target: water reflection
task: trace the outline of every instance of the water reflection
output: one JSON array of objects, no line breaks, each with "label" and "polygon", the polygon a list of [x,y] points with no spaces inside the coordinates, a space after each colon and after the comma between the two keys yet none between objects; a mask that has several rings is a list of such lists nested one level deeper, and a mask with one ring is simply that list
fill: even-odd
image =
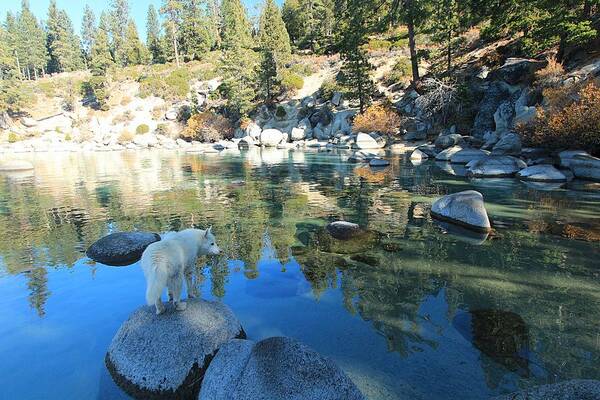
[{"label": "water reflection", "polygon": [[[97,267],[84,258],[85,248],[110,231],[135,229],[159,232],[212,225],[224,251],[224,257],[200,261],[193,276],[192,294],[221,298],[232,303],[245,302],[235,310],[262,330],[269,330],[277,311],[253,323],[271,301],[305,322],[296,334],[306,340],[331,326],[331,336],[321,333],[322,350],[343,363],[354,377],[364,370],[377,377],[361,383],[371,398],[404,398],[400,382],[409,382],[417,398],[443,398],[449,391],[461,398],[477,398],[537,383],[570,378],[599,378],[600,348],[597,326],[600,315],[600,278],[594,259],[597,254],[600,201],[595,190],[580,191],[578,197],[565,190],[540,191],[513,180],[486,182],[449,176],[429,161],[416,166],[399,156],[391,156],[391,166],[381,171],[346,163],[344,152],[305,152],[256,148],[248,152],[225,155],[127,152],[87,155],[67,154],[32,158],[36,173],[20,178],[0,174],[0,285],[13,275],[25,280],[28,303],[38,319],[52,318],[50,303],[70,308],[72,299],[62,289],[77,274],[93,274]],[[493,237],[473,237],[429,219],[429,204],[438,196],[474,186],[483,192],[497,231]],[[354,315],[370,327],[359,336],[364,343],[383,337],[385,348],[366,352],[358,345],[345,347],[346,354],[338,354],[336,337],[346,330],[341,320]],[[326,232],[325,225],[334,218],[357,222],[368,232],[357,240],[337,241]],[[341,305],[336,318],[314,317],[329,309],[331,301]],[[133,288],[122,288],[132,307],[141,302]],[[136,266],[118,272],[133,279],[142,278]],[[310,298],[311,313],[297,309],[299,302]],[[94,277],[82,290],[99,290]],[[10,329],[12,320],[0,317],[0,322]],[[103,332],[101,340],[108,341],[112,332]],[[121,285],[115,274],[111,285]]]}]

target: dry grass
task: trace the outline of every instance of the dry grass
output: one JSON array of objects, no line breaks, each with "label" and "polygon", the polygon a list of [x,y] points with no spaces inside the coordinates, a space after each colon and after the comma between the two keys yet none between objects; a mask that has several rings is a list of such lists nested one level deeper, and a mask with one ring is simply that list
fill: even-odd
[{"label": "dry grass", "polygon": [[394,134],[398,132],[402,121],[400,117],[396,112],[389,108],[384,107],[380,105],[373,105],[360,114],[354,119],[353,128],[353,132],[367,132],[365,133],[376,132],[386,134]]},{"label": "dry grass", "polygon": [[565,73],[565,70],[562,64],[554,57],[547,57],[547,63],[548,63],[546,67],[536,72],[535,76],[537,84],[543,88],[553,87],[557,85],[561,80]]},{"label": "dry grass", "polygon": [[583,149],[593,154],[600,154],[600,95],[600,89],[595,83],[590,82],[579,90],[575,97],[569,88],[548,89],[543,92],[550,104],[546,111],[539,109],[537,118],[531,123],[517,128],[528,145],[544,147],[552,149]]},{"label": "dry grass", "polygon": [[120,134],[118,139],[118,143],[123,144],[129,143],[133,140],[135,135],[130,131],[126,130],[122,130]]}]

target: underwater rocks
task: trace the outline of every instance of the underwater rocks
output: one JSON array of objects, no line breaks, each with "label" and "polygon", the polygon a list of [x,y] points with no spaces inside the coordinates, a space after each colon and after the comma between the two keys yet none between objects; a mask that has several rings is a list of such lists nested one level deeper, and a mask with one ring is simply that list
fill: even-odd
[{"label": "underwater rocks", "polygon": [[562,382],[553,384],[543,385],[527,389],[504,396],[495,397],[494,400],[596,400],[600,399],[600,381],[594,380],[569,380]]},{"label": "underwater rocks", "polygon": [[86,255],[93,260],[100,263],[113,266],[120,266],[129,265],[139,261],[144,250],[151,244],[160,240],[160,236],[156,233],[144,232],[116,232],[108,235],[100,239],[91,245],[86,252]]},{"label": "underwater rocks", "polygon": [[360,225],[344,221],[335,221],[330,223],[326,227],[327,231],[335,238],[339,240],[348,240],[355,237],[359,236],[362,232]]},{"label": "underwater rocks", "polygon": [[284,337],[273,337],[257,342],[242,340],[234,340],[222,346],[206,372],[198,400],[274,400],[278,399],[295,400],[361,400],[365,398],[353,383],[335,363],[319,354],[307,346],[293,339]]},{"label": "underwater rocks", "polygon": [[470,229],[483,232],[487,232],[491,230],[491,225],[484,204],[482,194],[476,191],[470,190],[445,196],[434,202],[431,209],[432,216],[443,221],[451,222]]},{"label": "underwater rocks", "polygon": [[189,300],[185,311],[179,312],[170,306],[166,313],[157,316],[154,311],[154,307],[145,306],[138,309],[124,322],[111,342],[105,359],[107,367],[116,383],[126,392],[135,398],[175,398],[194,398],[198,393],[204,373],[219,347],[234,338],[245,338],[245,333],[232,311],[224,303],[199,300]]}]

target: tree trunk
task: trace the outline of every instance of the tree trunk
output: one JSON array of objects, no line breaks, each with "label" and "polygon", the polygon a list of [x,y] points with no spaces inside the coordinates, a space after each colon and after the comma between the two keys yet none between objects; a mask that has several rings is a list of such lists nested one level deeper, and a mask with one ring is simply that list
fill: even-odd
[{"label": "tree trunk", "polygon": [[177,37],[176,32],[174,27],[173,29],[173,43],[176,61],[177,66],[179,69],[180,65],[178,49],[177,41]]},{"label": "tree trunk", "polygon": [[19,73],[20,77],[18,78],[22,79],[24,76],[23,77],[23,72],[21,68],[19,58],[17,53],[15,49],[15,55],[17,66]]},{"label": "tree trunk", "polygon": [[[409,9],[408,15],[407,22],[409,38],[409,43],[411,62],[412,66],[413,84],[416,84],[420,79],[419,75],[418,66],[418,58],[416,49],[415,34],[414,20],[413,19],[412,13]],[[409,3],[409,7],[413,7],[410,5]]]},{"label": "tree trunk", "polygon": [[591,17],[591,1],[589,0],[584,1],[583,17],[587,19]]},{"label": "tree trunk", "polygon": [[447,71],[449,72],[451,68],[452,64],[452,51],[451,46],[452,36],[452,32],[450,29],[448,32],[447,55]]}]

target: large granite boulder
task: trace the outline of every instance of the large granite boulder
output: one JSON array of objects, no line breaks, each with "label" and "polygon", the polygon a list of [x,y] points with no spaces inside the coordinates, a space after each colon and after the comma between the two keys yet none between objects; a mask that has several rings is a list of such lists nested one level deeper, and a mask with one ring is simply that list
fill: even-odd
[{"label": "large granite boulder", "polygon": [[491,225],[485,208],[482,194],[476,191],[470,190],[465,191],[445,196],[435,201],[432,206],[431,211],[432,216],[443,221],[451,222],[464,227],[478,231],[487,232],[491,230]]},{"label": "large granite boulder", "polygon": [[358,133],[355,139],[354,147],[361,149],[377,149],[385,147],[385,140],[381,140],[377,137],[373,137],[376,135],[371,135],[364,133]]},{"label": "large granite boulder", "polygon": [[255,140],[259,139],[262,131],[261,127],[256,123],[254,122],[250,122],[244,130],[245,135],[243,136],[248,136]]},{"label": "large granite boulder", "polygon": [[488,151],[477,149],[469,148],[465,148],[451,155],[450,162],[456,164],[466,164],[474,160],[484,158],[490,155]]},{"label": "large granite boulder", "polygon": [[105,359],[107,367],[116,383],[127,393],[136,398],[153,398],[170,399],[193,398],[197,395],[205,372],[219,347],[235,338],[245,338],[245,334],[239,322],[229,307],[220,302],[211,302],[203,300],[189,300],[185,311],[177,311],[171,306],[166,313],[157,316],[153,307],[145,306],[138,309],[124,322],[111,342]]},{"label": "large granite boulder", "polygon": [[600,381],[596,380],[569,380],[563,382],[533,387],[507,395],[496,397],[493,400],[596,400],[600,399]]},{"label": "large granite boulder", "polygon": [[560,162],[560,167],[566,168],[570,168],[570,163],[575,157],[580,156],[588,156],[590,155],[586,152],[582,150],[565,150],[567,151],[563,151],[558,154]]},{"label": "large granite boulder", "polygon": [[410,158],[411,161],[422,162],[420,161],[426,160],[430,157],[425,153],[419,149],[417,148],[411,153]]},{"label": "large granite boulder", "polygon": [[280,130],[276,129],[266,129],[261,132],[260,137],[260,143],[265,147],[275,147],[281,143],[284,139],[284,134]]},{"label": "large granite boulder", "polygon": [[505,64],[492,73],[494,79],[495,78],[500,79],[511,85],[515,85],[521,83],[529,83],[533,80],[535,72],[545,66],[546,62],[531,59],[515,58],[508,58],[505,62]]},{"label": "large granite boulder", "polygon": [[575,177],[583,179],[596,181],[600,181],[600,159],[589,155],[576,155],[570,162],[570,168],[573,173]]},{"label": "large granite boulder", "polygon": [[446,149],[453,146],[460,144],[463,140],[462,135],[458,134],[450,134],[446,135],[442,135],[435,139],[435,146],[440,149]]},{"label": "large granite boulder", "polygon": [[464,149],[460,146],[453,146],[442,151],[435,156],[436,161],[450,161],[451,157],[455,154]]},{"label": "large granite boulder", "polygon": [[503,134],[492,148],[492,155],[512,155],[516,156],[520,155],[522,148],[522,144],[520,136],[514,132],[508,132],[510,133]]},{"label": "large granite boulder", "polygon": [[515,113],[514,106],[511,101],[508,100],[501,103],[494,114],[495,131],[500,133],[508,131],[512,126]]},{"label": "large granite boulder", "polygon": [[34,167],[30,162],[23,160],[7,160],[3,161],[0,161],[0,172],[26,171],[35,169]]},{"label": "large granite boulder", "polygon": [[502,82],[492,82],[484,93],[484,96],[478,106],[478,112],[475,118],[472,135],[480,139],[486,131],[495,131],[495,124],[494,115],[501,103],[510,97],[510,92]]},{"label": "large granite boulder", "polygon": [[354,384],[334,362],[293,339],[282,337],[272,337],[256,343],[243,340],[234,340],[221,347],[206,373],[198,400],[361,400],[365,398]]},{"label": "large granite boulder", "polygon": [[467,165],[468,171],[468,175],[474,177],[511,177],[521,170],[527,167],[525,162],[517,158],[509,156],[490,156],[488,157],[479,159],[468,163]]},{"label": "large granite boulder", "polygon": [[519,179],[530,181],[539,182],[565,182],[568,180],[566,176],[552,165],[544,164],[540,165],[536,165],[528,167],[518,172],[516,175]]},{"label": "large granite boulder", "polygon": [[144,232],[117,232],[108,235],[100,239],[91,245],[86,252],[86,255],[93,260],[100,263],[113,266],[118,266],[129,265],[139,261],[144,250],[151,244],[160,240],[160,236],[156,233]]}]

